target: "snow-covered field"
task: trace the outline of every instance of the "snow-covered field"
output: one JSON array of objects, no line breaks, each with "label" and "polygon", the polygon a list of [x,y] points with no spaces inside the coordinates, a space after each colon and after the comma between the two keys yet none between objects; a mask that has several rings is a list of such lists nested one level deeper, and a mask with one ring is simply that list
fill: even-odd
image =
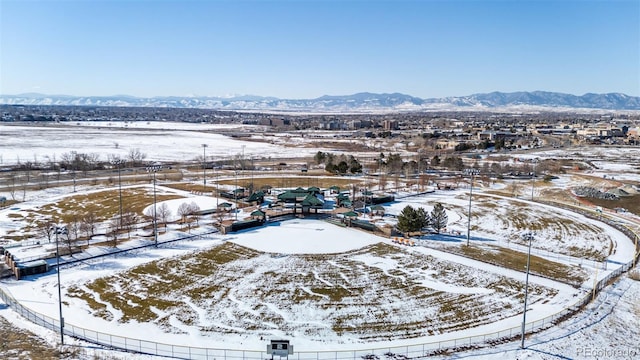
[{"label": "snow-covered field", "polygon": [[[503,328],[516,327],[521,320],[519,306],[524,274],[425,247],[407,248],[393,244],[387,239],[320,221],[299,219],[229,235],[210,235],[203,239],[79,265],[62,272],[65,323],[101,332],[174,344],[255,350],[262,349],[265,339],[285,337],[294,339],[300,350],[348,349],[403,345],[436,341],[494,332]],[[574,297],[589,290],[576,289],[558,282],[532,276],[528,317],[532,320],[553,314],[572,304]],[[57,313],[55,272],[26,281],[4,283],[5,288],[32,310],[55,318]],[[451,230],[460,228],[466,216],[460,207],[464,193],[448,191],[408,198],[386,206],[389,214],[397,213],[406,205],[430,207],[437,201],[447,204]],[[512,236],[509,229],[483,218],[474,228],[474,241],[493,241]],[[618,244],[616,259],[622,262],[629,258],[629,241],[614,230],[606,228],[607,237]],[[199,254],[219,251],[236,254],[232,261],[222,263],[197,261]],[[545,244],[551,249],[556,230],[548,229],[540,234],[536,247]],[[158,286],[176,281],[185,282],[179,293],[159,290]],[[577,229],[586,232],[600,232],[607,226],[584,218],[579,218],[594,229]],[[140,298],[154,300],[150,311],[134,311]],[[456,318],[456,312],[468,313],[472,308],[475,314],[470,323]],[[377,332],[361,331],[377,321],[385,326]],[[531,213],[539,217],[550,216],[545,208],[537,206]],[[207,206],[202,197],[185,194],[185,201],[195,201]],[[175,213],[181,199],[167,201]],[[505,199],[498,198],[492,203],[508,206]],[[141,271],[153,269],[148,276],[138,277]],[[123,299],[124,303],[106,300],[114,296]],[[443,302],[453,307],[450,314],[442,306]],[[210,267],[209,273],[200,272],[203,266]],[[158,305],[171,300],[167,307]],[[406,323],[419,325],[407,328]]]},{"label": "snow-covered field", "polygon": [[[407,247],[391,243],[390,239],[316,220],[299,218],[227,235],[208,234],[193,239],[62,267],[61,279],[65,324],[119,336],[170,344],[263,352],[269,338],[291,338],[298,352],[361,350],[415,345],[485,334],[520,326],[525,272],[502,268],[448,252],[466,241],[468,189],[407,197],[385,206],[386,214],[397,214],[407,205],[430,210],[437,201],[445,205],[449,219],[445,236],[426,236],[416,241],[423,246]],[[629,239],[611,226],[568,211],[532,203],[526,200],[494,196],[474,188],[471,234],[472,243],[526,251],[525,233],[534,232],[533,252],[543,257],[581,270],[586,278],[578,288],[547,278],[531,275],[527,321],[545,318],[570,306],[590,291],[593,283],[630,260],[635,250]],[[63,128],[47,129],[47,136],[29,127],[0,126],[0,134],[17,138],[12,144],[0,143],[2,163],[12,163],[28,150],[23,162],[70,151],[126,154],[131,147],[150,154],[148,160],[191,160],[202,152],[202,143],[208,143],[207,153],[230,156],[244,150],[246,155],[276,153],[294,156],[315,152],[319,149],[291,149],[258,142],[242,142],[186,125],[171,129],[172,136],[152,123],[133,129],[114,129],[108,124],[91,124],[81,139]],[[640,294],[640,282],[625,279],[604,291],[587,310],[553,328],[528,337],[526,351],[513,342],[474,351],[450,354],[446,357],[495,358],[623,358],[627,356],[588,355],[602,349],[626,351],[637,351],[639,309],[633,300]],[[58,314],[56,273],[51,272],[22,281],[3,281],[0,285],[28,308],[56,319]],[[69,196],[69,188],[57,188],[31,192],[26,202],[0,212],[0,235],[25,228],[41,208]],[[161,190],[181,197],[166,201],[176,219],[177,207],[184,202],[195,202],[202,208],[212,208],[217,199],[169,189]],[[59,339],[53,332],[36,327],[0,305],[0,316],[54,344]],[[631,168],[604,161],[597,166],[609,175],[639,180]],[[169,232],[160,234],[160,242],[188,234],[172,225]],[[96,355],[130,358],[134,355],[91,350],[86,358]],[[118,247],[141,245],[151,241],[135,235],[133,240]],[[203,220],[193,234],[209,232],[209,221]],[[73,195],[103,191],[86,185]],[[567,178],[560,178],[555,185],[560,188],[572,185]],[[394,224],[393,216],[366,219]],[[108,246],[95,246],[94,254],[110,252]],[[599,256],[607,259],[606,270],[593,260]],[[23,256],[38,252],[35,246]],[[57,138],[57,147],[48,143]]]},{"label": "snow-covered field", "polygon": [[289,157],[310,156],[319,150],[312,148],[295,149],[263,142],[248,141],[219,134],[217,130],[239,131],[242,127],[234,126],[158,122],[142,123],[125,123],[108,123],[76,122],[59,125],[45,125],[23,126],[0,125],[0,166],[29,162],[39,162],[46,163],[60,161],[63,154],[74,152],[89,154],[99,154],[99,160],[107,161],[107,155],[116,155],[124,159],[131,150],[137,150],[146,155],[146,161],[192,161],[203,154],[202,144],[207,144],[206,156],[213,159],[228,158],[242,154],[247,158],[262,158],[267,154],[285,154]]}]

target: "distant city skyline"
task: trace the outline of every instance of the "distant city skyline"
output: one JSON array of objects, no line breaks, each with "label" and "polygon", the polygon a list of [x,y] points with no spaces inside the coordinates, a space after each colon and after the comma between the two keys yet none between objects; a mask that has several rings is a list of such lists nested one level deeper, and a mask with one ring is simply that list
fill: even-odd
[{"label": "distant city skyline", "polygon": [[107,96],[123,94],[139,97],[256,95],[292,99],[311,99],[326,95],[347,95],[361,92],[402,93],[422,98],[434,98],[492,92],[547,91],[573,94],[617,92],[640,97],[640,0],[590,1],[567,0],[551,1],[330,1],[176,1],[0,0],[0,94],[42,93],[81,96]]}]

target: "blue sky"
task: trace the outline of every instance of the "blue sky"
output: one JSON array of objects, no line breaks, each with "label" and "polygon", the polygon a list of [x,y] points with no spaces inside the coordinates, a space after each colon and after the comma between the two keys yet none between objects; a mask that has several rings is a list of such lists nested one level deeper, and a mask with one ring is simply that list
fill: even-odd
[{"label": "blue sky", "polygon": [[184,1],[114,0],[108,1],[0,0],[0,94],[38,92],[46,94],[164,96],[248,94],[296,99],[361,92],[400,92],[424,98],[465,95],[494,91],[556,91],[574,94],[618,92],[640,96],[640,0],[579,1],[457,1],[293,1]]}]

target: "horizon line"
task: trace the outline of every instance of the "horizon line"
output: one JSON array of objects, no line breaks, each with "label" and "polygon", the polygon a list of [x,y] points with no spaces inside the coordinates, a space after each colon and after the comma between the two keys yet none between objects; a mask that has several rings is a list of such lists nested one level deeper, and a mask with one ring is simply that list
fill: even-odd
[{"label": "horizon line", "polygon": [[254,97],[266,99],[291,100],[316,100],[325,97],[345,97],[363,94],[382,95],[400,95],[413,97],[423,100],[452,98],[497,93],[504,94],[527,93],[551,93],[581,97],[587,95],[623,95],[629,97],[640,97],[640,95],[631,95],[621,92],[605,92],[601,93],[591,92],[587,92],[581,95],[563,92],[542,90],[534,90],[530,91],[524,90],[507,92],[496,90],[495,91],[474,93],[466,95],[460,95],[433,97],[422,97],[400,92],[375,92],[365,91],[348,94],[336,95],[325,94],[314,98],[298,98],[269,96],[250,94],[214,95],[201,95],[195,94],[191,95],[165,95],[143,96],[124,94],[100,95],[80,95],[58,94],[51,94],[35,92],[29,92],[14,94],[0,94],[0,96],[6,96],[17,97],[21,96],[44,97],[64,97],[87,98],[103,98],[125,97],[141,99],[174,98],[207,98],[230,99],[246,97]]}]

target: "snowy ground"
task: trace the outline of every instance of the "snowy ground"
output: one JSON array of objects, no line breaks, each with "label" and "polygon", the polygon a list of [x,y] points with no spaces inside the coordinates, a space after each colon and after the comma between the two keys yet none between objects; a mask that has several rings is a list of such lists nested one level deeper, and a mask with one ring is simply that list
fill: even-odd
[{"label": "snowy ground", "polygon": [[207,144],[206,153],[207,158],[215,159],[228,158],[242,154],[247,158],[261,158],[266,154],[277,154],[290,157],[312,156],[320,149],[314,148],[293,148],[261,142],[249,141],[229,137],[215,132],[221,129],[231,131],[238,128],[233,126],[157,122],[145,123],[133,123],[124,128],[122,123],[97,123],[83,122],[81,126],[71,123],[60,126],[46,125],[22,126],[0,125],[0,134],[2,138],[0,145],[0,166],[29,162],[41,162],[46,163],[60,161],[63,154],[74,152],[89,154],[99,154],[101,161],[107,161],[107,155],[115,155],[125,158],[130,151],[136,149],[147,156],[146,161],[192,161],[203,154],[202,144]]},{"label": "snowy ground", "polygon": [[[180,328],[185,334],[168,333],[152,323],[125,323],[97,318],[87,321],[94,312],[78,299],[69,297],[66,291],[71,287],[125,271],[135,266],[163,258],[170,258],[221,245],[227,242],[245,246],[270,255],[260,257],[262,263],[250,263],[244,264],[255,271],[270,263],[271,270],[264,268],[261,272],[278,271],[278,262],[284,264],[297,254],[335,253],[336,260],[343,253],[357,251],[349,257],[371,268],[376,268],[388,274],[398,274],[402,269],[397,257],[377,256],[367,252],[358,254],[357,250],[382,242],[390,244],[389,240],[351,229],[345,229],[328,223],[311,220],[294,220],[225,236],[209,236],[200,240],[184,242],[123,256],[82,264],[61,272],[65,301],[63,310],[67,324],[90,324],[95,330],[138,338],[142,334],[155,341],[189,344],[197,347],[205,342],[207,346],[232,348],[259,349],[263,347],[257,337],[293,336],[302,351],[324,350],[329,342],[332,349],[355,349],[361,340],[348,340],[326,333],[320,344],[316,344],[318,333],[313,333],[313,338],[308,338],[301,333],[257,332],[251,335],[243,331],[238,335],[227,335],[217,338],[208,334],[204,337],[199,331],[171,320],[172,326]],[[3,285],[29,308],[56,318],[57,310],[55,277],[50,274],[33,278],[32,281],[10,282]],[[549,280],[532,276],[530,280],[548,300],[543,303],[534,294],[528,316],[532,320],[557,312],[571,304],[575,296],[589,290],[577,289]],[[468,278],[465,268],[476,268],[478,274],[491,274],[521,282],[524,274],[489,265],[429,248],[401,248],[408,254],[422,254],[446,264],[456,264],[458,275]],[[448,204],[450,227],[454,230],[466,217],[459,205],[465,202],[460,193],[446,192],[406,198],[387,207],[388,213],[397,213],[406,205],[430,207],[437,201]],[[406,340],[376,341],[376,346],[398,346],[482,334],[510,327],[517,327],[521,319],[516,313],[511,317],[494,319],[492,323],[438,335],[423,336]],[[462,286],[433,276],[428,271],[413,280],[430,289],[452,294],[486,294],[488,290],[486,280]],[[286,312],[280,309],[275,313],[294,322],[316,318],[319,313],[311,307],[305,307]],[[256,304],[250,305],[248,294],[236,293],[235,300],[224,306],[232,313],[256,311]],[[628,240],[608,227],[606,233],[618,243],[615,260],[621,262],[629,259]],[[489,222],[474,229],[474,238],[496,241],[500,235],[490,231],[496,225]],[[331,282],[319,268],[315,275],[320,283]],[[201,206],[209,206],[214,200],[193,196],[194,201],[200,201]],[[191,302],[199,317],[206,319],[208,315],[201,313],[202,308]],[[166,202],[173,208],[184,202],[180,199]],[[255,288],[245,284],[234,288]],[[118,318],[118,310],[111,308],[111,312]],[[586,224],[593,221],[581,218]],[[607,226],[593,222],[593,226]],[[202,320],[201,326],[211,320]],[[168,232],[167,237],[177,235]],[[504,298],[504,293],[495,293]],[[517,306],[515,301],[509,306]]]},{"label": "snowy ground", "polygon": [[[393,244],[387,239],[321,222],[301,222],[297,220],[226,236],[215,235],[89,262],[61,269],[65,319],[68,324],[94,328],[104,332],[173,343],[264,351],[265,341],[258,340],[260,336],[293,336],[298,351],[353,349],[385,346],[399,346],[485,333],[520,324],[521,316],[489,317],[491,321],[471,328],[404,339],[364,341],[356,336],[342,338],[327,330],[318,342],[317,333],[266,331],[247,332],[238,328],[235,335],[204,335],[194,326],[179,321],[179,314],[170,314],[154,309],[159,317],[169,317],[169,325],[182,331],[178,334],[154,323],[119,322],[119,311],[111,305],[112,320],[101,318],[83,301],[66,293],[72,286],[82,287],[98,279],[126,276],[128,269],[164,259],[176,259],[210,249],[237,245],[258,251],[259,262],[245,260],[245,268],[235,268],[236,273],[300,271],[300,267],[277,267],[290,261],[299,266],[299,258],[326,255],[339,280],[332,278],[320,267],[305,270],[315,284],[333,285],[349,283],[351,272],[365,276],[377,270],[388,278],[397,277],[435,293],[440,292],[453,296],[476,294],[480,300],[515,307],[518,303],[513,294],[491,290],[492,279],[507,279],[516,287],[523,282],[524,274],[478,262],[431,247],[406,248]],[[288,148],[260,142],[244,142],[212,133],[191,131],[203,129],[199,125],[141,124],[125,128],[116,128],[108,124],[90,124],[92,131],[80,130],[84,136],[69,136],[77,127],[47,128],[42,132],[33,132],[33,127],[0,126],[0,131],[12,141],[0,143],[0,165],[32,160],[43,161],[71,151],[124,155],[133,147],[151,155],[147,160],[191,160],[202,153],[201,143],[208,143],[207,154],[213,156],[231,156],[244,151],[246,156],[274,153],[297,156],[315,153],[317,148]],[[478,350],[449,354],[445,358],[513,359],[586,358],[616,359],[637,358],[640,310],[635,300],[640,296],[640,282],[625,279],[606,289],[588,309],[556,327],[528,337],[526,350],[520,350],[515,342]],[[530,204],[524,199],[485,198],[474,189],[474,210],[472,217],[472,241],[489,243],[525,251],[521,235],[533,223],[552,216],[561,219],[564,225],[537,230],[533,251],[566,264],[576,265],[574,248],[602,253],[613,243],[613,254],[607,257],[608,268],[597,273],[600,279],[633,255],[633,245],[621,233],[609,226],[563,210]],[[468,193],[464,190],[451,192],[440,192],[424,197],[411,197],[387,206],[387,214],[397,214],[405,205],[422,206],[430,211],[435,201],[444,203],[449,217],[449,243],[441,242],[440,247],[457,246],[465,240]],[[538,289],[533,291],[528,320],[543,317],[571,304],[575,297],[588,291],[596,275],[594,263],[583,267],[591,274],[580,289],[532,275],[530,281]],[[292,323],[331,328],[322,319],[323,312],[311,306],[284,311],[271,304],[255,304],[248,293],[234,292],[221,313],[229,320],[266,309]],[[57,318],[57,283],[54,272],[19,282],[10,281],[0,284],[30,308]],[[598,167],[590,173],[595,176],[638,181],[638,149],[593,148],[578,150]],[[18,317],[10,308],[0,306],[0,315],[17,326],[32,331],[53,346],[60,336]],[[44,205],[70,193],[68,187],[29,192],[29,202],[16,205],[21,209]],[[92,359],[94,355],[118,358],[148,358],[143,356],[100,350],[68,338],[82,349],[81,358]],[[427,259],[434,264],[454,267],[450,278],[439,277],[426,265],[411,264],[408,259]],[[202,208],[210,207],[217,199],[184,194],[186,198],[166,202],[174,211],[183,201],[196,202]],[[186,299],[201,324],[222,323],[221,319],[206,313],[201,305]],[[402,309],[406,316],[428,316],[409,307],[402,308],[403,301],[412,304],[413,299],[391,298],[391,308]],[[0,212],[0,231],[25,225],[10,219],[11,208]],[[571,157],[571,150],[531,153],[525,157]],[[368,250],[381,244],[399,249],[397,254],[376,254]],[[507,216],[504,208],[518,208],[523,226]],[[560,189],[574,184],[574,178],[564,176],[554,182]],[[178,227],[171,227],[171,232],[161,235],[161,241],[179,236]],[[132,246],[150,242],[139,238],[128,245]],[[258,283],[243,282],[242,286],[254,289]],[[309,287],[302,287],[311,296],[319,294]],[[341,269],[347,262],[346,257],[355,270]],[[96,191],[89,187],[79,187],[78,192]],[[94,248],[95,253],[108,252],[108,248]],[[420,241],[439,242],[434,236]],[[392,218],[372,219],[392,223]],[[138,286],[124,282],[115,286]],[[394,321],[407,320],[396,314]],[[193,231],[206,232],[206,226]]]}]

